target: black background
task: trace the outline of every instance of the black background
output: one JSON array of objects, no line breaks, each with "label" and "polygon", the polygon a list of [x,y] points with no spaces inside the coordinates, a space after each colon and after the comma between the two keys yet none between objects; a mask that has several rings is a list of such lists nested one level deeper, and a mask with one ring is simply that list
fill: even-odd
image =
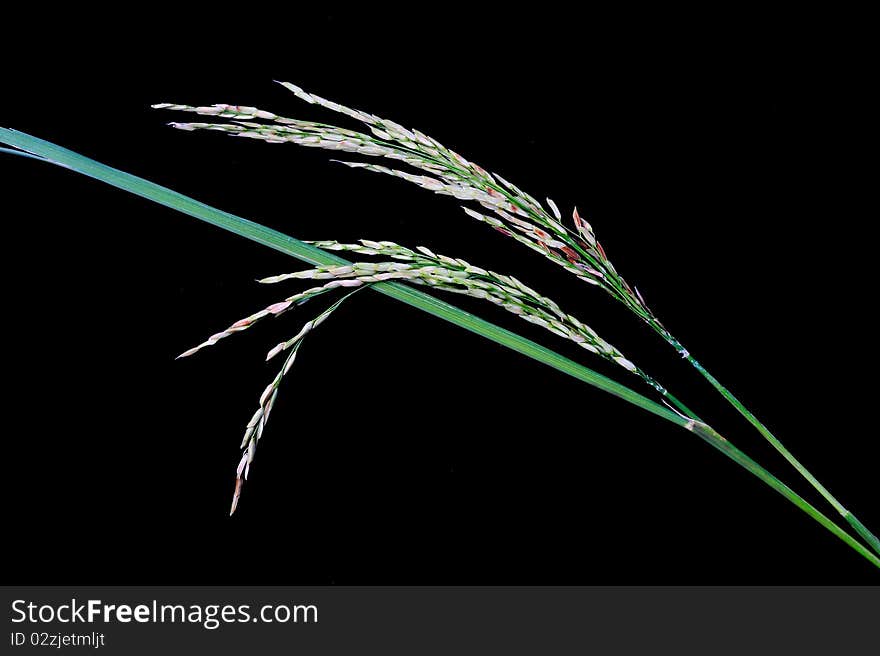
[{"label": "black background", "polygon": [[[277,365],[263,363],[263,353],[323,307],[318,303],[225,341],[187,361],[173,356],[236,320],[288,294],[253,279],[299,268],[292,259],[103,184],[36,162],[3,156],[7,409],[4,516],[7,576],[17,583],[311,584],[878,583],[870,565],[794,507],[690,434],[594,389],[461,330],[375,294],[359,294],[307,340],[281,393],[236,516],[227,517],[241,432]],[[425,131],[462,154],[569,212],[574,203],[591,222],[620,272],[637,285],[673,333],[750,407],[829,488],[870,526],[879,527],[873,412],[873,244],[867,234],[877,213],[865,159],[870,107],[862,46],[848,24],[760,16],[488,14],[442,10],[314,13],[255,7],[206,10],[200,26],[182,30],[178,13],[135,14],[95,30],[53,15],[36,32],[8,23],[1,122],[303,239],[387,239],[432,249],[516,275],[571,309],[740,446],[817,504],[821,503],[754,431],[662,342],[612,301],[461,213],[454,201],[388,178],[331,164],[329,152],[170,130],[164,122],[186,117],[148,109],[155,102],[249,104],[293,116],[353,124],[299,100],[271,80],[292,80],[309,91]],[[449,299],[640,389],[637,379],[491,307]]]}]

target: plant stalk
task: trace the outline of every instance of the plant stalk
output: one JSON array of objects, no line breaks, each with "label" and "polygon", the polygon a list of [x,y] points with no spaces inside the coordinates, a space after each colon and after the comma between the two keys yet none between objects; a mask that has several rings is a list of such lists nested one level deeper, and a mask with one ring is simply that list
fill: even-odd
[{"label": "plant stalk", "polygon": [[830,493],[791,453],[742,403],[692,356],[688,354],[685,358],[755,429],[806,479],[876,552],[880,555],[880,540]]},{"label": "plant stalk", "polygon": [[[791,489],[705,424],[664,407],[631,389],[530,340],[490,323],[420,291],[398,283],[381,282],[372,285],[371,289],[455,324],[607,392],[696,434],[791,502],[880,570],[880,559]],[[92,160],[67,149],[24,133],[0,127],[0,142],[22,150],[24,154],[58,165],[189,215],[314,265],[349,264],[344,259],[266,227],[212,207],[167,188]],[[681,403],[683,411],[693,414]]]}]

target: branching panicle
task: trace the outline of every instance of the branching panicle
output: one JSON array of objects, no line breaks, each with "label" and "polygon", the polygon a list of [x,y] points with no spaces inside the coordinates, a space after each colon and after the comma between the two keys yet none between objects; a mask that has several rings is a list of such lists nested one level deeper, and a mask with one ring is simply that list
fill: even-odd
[{"label": "branching panicle", "polygon": [[[209,129],[274,143],[289,143],[398,160],[432,175],[416,175],[399,169],[363,162],[341,162],[346,165],[398,177],[435,192],[478,204],[491,213],[487,215],[465,207],[468,214],[535,250],[584,281],[602,288],[658,330],[665,331],[640,297],[615,270],[589,224],[574,209],[570,228],[564,225],[562,213],[551,199],[546,199],[549,211],[534,198],[500,176],[489,172],[421,132],[407,129],[392,121],[349,108],[307,92],[290,83],[281,83],[301,99],[351,117],[368,125],[372,134],[349,130],[330,125],[287,118],[253,107],[225,105],[202,107],[163,103],[153,107],[235,119],[232,123],[171,123],[175,127],[186,130]],[[273,123],[258,123],[251,119],[269,120]]]},{"label": "branching panicle", "polygon": [[237,468],[235,488],[230,514],[234,513],[238,505],[243,483],[248,477],[250,466],[253,462],[257,446],[277,397],[282,380],[292,367],[304,337],[325,320],[346,300],[359,289],[344,296],[313,319],[305,323],[297,335],[273,348],[266,357],[267,361],[282,351],[290,351],[277,375],[261,394],[258,408],[247,425],[241,445],[244,452]]},{"label": "branching panicle", "polygon": [[[185,130],[218,130],[237,136],[257,139],[272,143],[290,143],[394,160],[419,170],[421,174],[373,163],[343,161],[346,165],[394,176],[441,194],[482,207],[485,212],[478,211],[471,205],[463,206],[467,214],[541,254],[585,282],[601,288],[643,320],[683,357],[787,459],[857,532],[867,542],[880,553],[880,541],[839,502],[828,491],[737,398],[709,373],[663,325],[645,302],[643,296],[617,273],[589,223],[574,208],[569,227],[563,223],[563,216],[555,202],[547,197],[546,206],[497,174],[493,174],[417,130],[410,130],[390,120],[349,108],[307,92],[292,83],[280,82],[300,99],[355,119],[368,127],[369,134],[325,124],[282,117],[271,112],[248,106],[219,105],[197,107],[164,103],[153,107],[182,111],[228,119],[228,123],[171,123],[174,127]],[[391,269],[369,275],[377,280],[405,278],[413,282],[470,294],[477,288],[490,299],[499,299],[475,283],[464,285],[443,282],[441,273],[412,274],[411,270]],[[564,336],[563,323],[557,316],[558,326],[539,314],[545,309],[533,311],[522,316]],[[238,329],[235,325],[205,342],[211,343]],[[603,351],[586,340],[580,345],[604,355]],[[666,391],[645,377],[662,395]],[[345,279],[356,280],[360,278],[349,272]],[[614,360],[625,367],[629,360]]]}]

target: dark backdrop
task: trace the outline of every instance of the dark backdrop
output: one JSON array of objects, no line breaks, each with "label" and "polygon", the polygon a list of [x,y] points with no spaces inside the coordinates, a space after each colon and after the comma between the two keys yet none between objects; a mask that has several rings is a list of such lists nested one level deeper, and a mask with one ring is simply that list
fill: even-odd
[{"label": "dark backdrop", "polygon": [[[263,364],[263,353],[323,307],[319,301],[180,362],[173,356],[241,317],[288,294],[253,280],[301,266],[292,259],[103,184],[36,162],[3,156],[7,406],[3,471],[7,577],[18,583],[878,583],[871,566],[787,502],[693,436],[616,399],[450,325],[374,294],[358,295],[308,340],[284,385],[236,516],[227,517],[240,436],[277,364]],[[874,528],[880,526],[875,481],[877,447],[873,428],[873,246],[866,231],[876,213],[863,156],[869,122],[858,40],[828,25],[676,16],[449,15],[436,8],[419,13],[313,14],[241,7],[222,16],[224,26],[176,30],[178,14],[132,16],[95,31],[53,15],[51,29],[37,34],[10,26],[0,121],[300,238],[385,239],[433,248],[520,277],[578,314],[739,445],[819,504],[805,483],[675,354],[620,306],[460,212],[454,201],[388,178],[331,164],[328,152],[171,130],[163,124],[179,116],[148,109],[155,102],[251,104],[303,118],[338,120],[333,114],[301,102],[271,80],[288,79],[317,94],[417,127],[539,197],[550,195],[568,213],[574,204],[591,220],[617,268],[639,287],[673,333],[758,414],[832,491]],[[502,312],[449,299],[640,389],[637,380]]]}]

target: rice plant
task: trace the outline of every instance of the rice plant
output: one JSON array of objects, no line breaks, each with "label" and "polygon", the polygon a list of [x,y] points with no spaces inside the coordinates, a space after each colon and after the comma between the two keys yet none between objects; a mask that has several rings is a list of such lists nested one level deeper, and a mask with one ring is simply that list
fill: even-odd
[{"label": "rice plant", "polygon": [[225,123],[175,122],[169,125],[182,130],[218,130],[234,136],[256,139],[272,143],[289,143],[399,161],[425,173],[419,174],[366,162],[340,161],[345,165],[394,176],[439,194],[478,204],[492,214],[485,214],[467,206],[461,206],[470,217],[488,224],[503,234],[538,252],[582,281],[600,288],[625,307],[658,334],[702,375],[728,403],[744,416],[875,550],[880,554],[880,541],[818,481],[740,401],[699,363],[695,357],[666,329],[636,288],[630,285],[615,269],[589,223],[573,208],[570,227],[563,224],[562,214],[555,202],[547,197],[545,207],[533,197],[499,175],[490,173],[422,132],[408,129],[393,121],[350,108],[308,92],[289,82],[279,82],[300,99],[355,119],[368,127],[370,134],[326,124],[285,117],[253,107],[218,104],[198,107],[168,103],[156,104],[154,108],[190,112],[233,120]]},{"label": "rice plant", "polygon": [[[110,168],[59,147],[21,133],[0,128],[0,137],[19,154],[27,154],[96,178],[194,216],[308,262],[313,268],[263,279],[265,285],[304,280],[322,282],[240,320],[180,355],[189,356],[268,317],[279,316],[308,300],[341,289],[353,288],[305,325],[294,337],[278,344],[268,353],[267,360],[287,352],[282,368],[262,393],[258,408],[245,428],[231,511],[235,510],[283,378],[289,373],[304,337],[324,321],[353,293],[369,288],[452,322],[604,390],[692,432],[762,480],[879,568],[877,556],[705,423],[655,379],[570,312],[562,310],[557,303],[511,275],[499,274],[423,247],[409,249],[394,242],[364,240],[349,244],[332,241],[302,242],[202,204],[170,190]],[[469,161],[432,138],[388,120],[328,101],[288,83],[281,83],[301,99],[345,115],[369,126],[370,134],[331,125],[283,117],[259,108],[227,105],[197,106],[162,103],[155,108],[192,112],[230,120],[222,123],[171,123],[181,130],[214,130],[273,143],[292,143],[399,161],[421,172],[417,173],[367,162],[341,162],[347,165],[397,177],[443,195],[480,206],[462,205],[466,214],[545,257],[589,285],[603,290],[656,332],[712,384],[718,392],[753,424],[833,506],[873,550],[880,554],[878,539],[835,499],[734,396],[706,371],[678,340],[667,331],[640,294],[615,269],[589,223],[574,209],[568,226],[556,204],[548,198],[545,206],[515,185]],[[666,408],[634,391],[525,338],[487,322],[417,290],[413,286],[445,294],[465,295],[492,303],[629,371],[659,395]],[[374,259],[348,262],[329,251],[345,252]]]},{"label": "rice plant", "polygon": [[241,447],[245,452],[237,470],[235,493],[232,508],[234,513],[241,490],[243,467],[245,479],[282,378],[290,368],[297,350],[306,334],[323,322],[343,301],[363,287],[379,282],[399,280],[449,293],[461,294],[490,302],[533,324],[543,327],[551,333],[573,342],[582,348],[634,373],[692,420],[697,418],[661,385],[583,322],[561,310],[557,304],[513,277],[492,272],[462,260],[436,254],[424,246],[412,250],[389,241],[379,242],[362,240],[357,244],[347,244],[331,241],[311,243],[329,250],[348,251],[363,255],[388,255],[394,260],[319,267],[266,278],[259,282],[273,284],[296,280],[330,280],[324,284],[299,292],[240,320],[178,356],[187,357],[221,340],[251,327],[264,318],[280,315],[315,297],[340,288],[356,288],[306,324],[295,336],[278,344],[268,352],[266,359],[270,360],[283,351],[291,350],[283,368],[261,396],[260,406],[248,424]]}]

